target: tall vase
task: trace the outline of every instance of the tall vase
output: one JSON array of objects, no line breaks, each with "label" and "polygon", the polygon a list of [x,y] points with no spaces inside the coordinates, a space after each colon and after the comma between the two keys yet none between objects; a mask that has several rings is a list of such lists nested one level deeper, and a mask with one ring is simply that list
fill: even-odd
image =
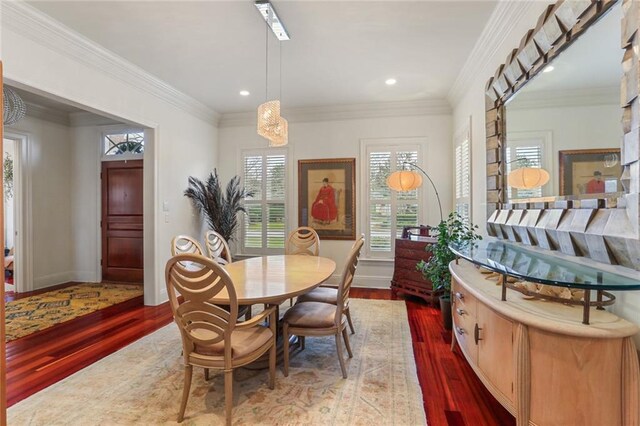
[{"label": "tall vase", "polygon": [[441,314],[444,330],[452,330],[451,300],[450,295],[444,295],[439,297]]}]

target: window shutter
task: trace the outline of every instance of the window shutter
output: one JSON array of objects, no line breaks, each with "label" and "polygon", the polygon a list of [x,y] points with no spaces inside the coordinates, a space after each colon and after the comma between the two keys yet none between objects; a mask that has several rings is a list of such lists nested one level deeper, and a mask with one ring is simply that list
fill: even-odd
[{"label": "window shutter", "polygon": [[[526,163],[526,167],[538,168],[542,167],[543,157],[543,149],[541,145],[521,145],[523,146],[507,147],[507,174],[516,169],[525,166],[518,164],[517,160],[528,160],[522,163]],[[508,190],[509,198],[525,198],[542,197],[542,187],[530,189],[517,189],[509,187]]]},{"label": "window shutter", "polygon": [[455,210],[461,217],[466,224],[471,224],[471,159],[470,136],[469,128],[466,128],[455,140],[455,191],[456,205]]}]

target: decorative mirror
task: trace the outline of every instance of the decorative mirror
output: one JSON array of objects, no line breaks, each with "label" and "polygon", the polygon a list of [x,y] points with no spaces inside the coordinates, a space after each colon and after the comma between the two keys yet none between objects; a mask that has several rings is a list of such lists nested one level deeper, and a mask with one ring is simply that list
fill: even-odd
[{"label": "decorative mirror", "polygon": [[490,235],[572,255],[589,257],[598,261],[640,269],[639,213],[640,165],[640,120],[638,62],[640,4],[630,0],[560,1],[549,6],[539,19],[536,28],[529,31],[488,83],[486,88],[487,160],[487,205],[488,231]]}]

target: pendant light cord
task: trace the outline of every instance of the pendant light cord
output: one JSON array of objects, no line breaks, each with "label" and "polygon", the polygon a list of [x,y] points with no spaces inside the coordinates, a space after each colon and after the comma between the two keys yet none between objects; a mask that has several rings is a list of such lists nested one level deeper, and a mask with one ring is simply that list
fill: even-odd
[{"label": "pendant light cord", "polygon": [[265,102],[269,101],[268,100],[268,43],[268,36],[269,26],[268,22],[266,22],[265,29]]},{"label": "pendant light cord", "polygon": [[282,48],[281,50],[282,43],[283,42],[279,41],[279,90],[279,99],[282,104]]}]

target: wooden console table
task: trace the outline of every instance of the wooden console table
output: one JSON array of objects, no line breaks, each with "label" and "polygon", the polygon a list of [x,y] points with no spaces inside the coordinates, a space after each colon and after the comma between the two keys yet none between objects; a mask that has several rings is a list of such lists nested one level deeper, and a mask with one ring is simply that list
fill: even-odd
[{"label": "wooden console table", "polygon": [[440,291],[433,291],[431,282],[423,278],[422,273],[416,270],[416,264],[422,260],[428,260],[432,255],[424,249],[428,246],[435,243],[436,239],[432,237],[413,236],[405,239],[398,237],[395,241],[395,259],[394,272],[391,284],[391,289],[394,296],[399,292],[420,297],[426,301],[436,306],[438,305],[438,296],[443,293]]},{"label": "wooden console table", "polygon": [[621,425],[636,426],[640,424],[640,367],[632,337],[640,331],[639,327],[608,312],[591,308],[590,326],[583,324],[582,308],[539,300],[528,300],[521,294],[512,291],[506,301],[502,301],[502,287],[489,280],[471,262],[460,260],[449,265],[452,275],[452,313],[454,326],[452,348],[457,344],[477,375],[498,401],[515,416],[518,426],[541,425],[579,425],[584,426]]}]

